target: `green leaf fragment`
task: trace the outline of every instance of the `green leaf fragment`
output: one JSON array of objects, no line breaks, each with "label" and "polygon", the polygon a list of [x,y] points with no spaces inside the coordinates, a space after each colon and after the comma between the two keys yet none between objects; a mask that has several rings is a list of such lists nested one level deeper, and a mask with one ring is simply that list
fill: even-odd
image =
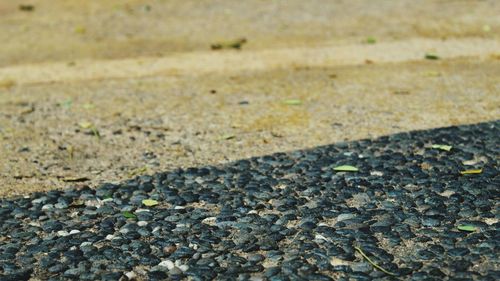
[{"label": "green leaf fragment", "polygon": [[336,171],[347,172],[355,172],[359,171],[359,169],[353,166],[347,165],[341,165],[343,166],[339,166],[332,168]]},{"label": "green leaf fragment", "polygon": [[432,60],[437,60],[441,58],[436,54],[432,53],[431,53],[426,53],[425,55],[425,59]]},{"label": "green leaf fragment", "polygon": [[301,105],[302,103],[303,102],[299,99],[287,99],[286,101],[285,99],[283,103],[287,105]]},{"label": "green leaf fragment", "polygon": [[446,151],[450,151],[452,148],[453,147],[449,145],[435,144],[431,146],[434,149],[438,149]]},{"label": "green leaf fragment", "polygon": [[129,218],[134,219],[138,217],[134,214],[130,212],[126,211],[125,211],[122,213],[125,218]]},{"label": "green leaf fragment", "polygon": [[457,228],[459,229],[457,230],[472,232],[476,231],[477,229],[475,226],[471,225],[459,225]]},{"label": "green leaf fragment", "polygon": [[475,174],[479,174],[482,173],[482,169],[474,169],[470,170],[467,170],[459,172],[463,175]]},{"label": "green leaf fragment", "polygon": [[113,201],[113,196],[109,195],[105,195],[102,199],[101,201],[104,202],[109,202]]},{"label": "green leaf fragment", "polygon": [[373,37],[367,37],[365,42],[368,44],[374,44],[376,43],[376,39]]},{"label": "green leaf fragment", "polygon": [[141,201],[143,202],[142,203],[146,206],[150,207],[153,206],[158,205],[159,202],[155,200],[151,199],[145,199]]},{"label": "green leaf fragment", "polygon": [[72,100],[71,99],[67,99],[69,100],[66,100],[59,104],[63,107],[67,109],[71,108],[72,104]]}]

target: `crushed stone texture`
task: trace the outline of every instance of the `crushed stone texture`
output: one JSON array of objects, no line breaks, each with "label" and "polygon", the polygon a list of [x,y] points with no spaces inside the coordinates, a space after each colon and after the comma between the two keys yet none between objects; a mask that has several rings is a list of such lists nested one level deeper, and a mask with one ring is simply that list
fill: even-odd
[{"label": "crushed stone texture", "polygon": [[[25,197],[0,199],[0,280],[27,280],[31,278],[45,280],[79,279],[84,280],[154,280],[190,278],[194,280],[342,280],[498,280],[500,276],[498,252],[499,147],[500,120],[476,124],[402,133],[377,138],[346,142],[240,160],[222,165],[193,167],[139,177],[116,184],[104,184],[95,189],[86,187],[35,193]],[[333,167],[349,164],[358,168],[360,172],[335,172]],[[390,274],[375,269],[361,254],[359,249],[374,262]],[[143,199],[155,199],[159,204],[148,208],[141,203]],[[450,152],[432,148],[436,144],[452,145]],[[481,169],[479,174],[461,175],[463,170]],[[472,231],[458,230],[463,225],[472,227]]]}]

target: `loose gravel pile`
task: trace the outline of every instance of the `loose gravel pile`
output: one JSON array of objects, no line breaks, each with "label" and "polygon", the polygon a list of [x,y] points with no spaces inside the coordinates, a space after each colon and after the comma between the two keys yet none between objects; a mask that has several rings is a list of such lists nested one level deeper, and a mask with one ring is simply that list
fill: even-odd
[{"label": "loose gravel pile", "polygon": [[[499,152],[500,120],[481,124],[399,134],[372,140],[363,140],[242,160],[227,165],[180,169],[151,176],[143,176],[118,184],[104,184],[96,189],[82,188],[33,194],[24,198],[0,199],[0,280],[25,280],[29,279],[54,280],[76,279],[87,280],[180,280],[184,278],[198,280],[386,280],[394,279],[431,280],[500,280],[499,257]],[[348,165],[358,168],[358,172],[338,172],[333,167]],[[453,146],[450,151],[430,147],[437,144]],[[157,200],[156,206],[145,206],[144,199]],[[472,169],[481,170],[464,176],[459,172]]]}]

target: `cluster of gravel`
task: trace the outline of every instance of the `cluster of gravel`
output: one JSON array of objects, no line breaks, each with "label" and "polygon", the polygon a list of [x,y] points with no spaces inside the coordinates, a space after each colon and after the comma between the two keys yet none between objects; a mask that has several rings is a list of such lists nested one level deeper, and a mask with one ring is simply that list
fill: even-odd
[{"label": "cluster of gravel", "polygon": [[[190,280],[378,280],[400,279],[423,280],[500,280],[499,259],[499,152],[500,121],[481,124],[399,134],[372,140],[363,140],[243,160],[217,167],[211,166],[176,170],[151,176],[143,176],[118,184],[104,184],[96,189],[82,188],[33,194],[23,198],[0,199],[0,280],[26,280],[32,278],[44,280],[180,280],[186,278]],[[351,165],[359,168],[359,172],[337,172],[332,168],[339,165]],[[482,168],[481,174],[461,175],[461,170]],[[452,145],[451,151],[429,148],[433,144]],[[469,232],[456,229],[461,224],[474,226],[477,230]],[[158,200],[159,205],[147,207],[143,204],[144,199]],[[361,254],[359,249],[373,262],[394,276],[376,268]]]}]

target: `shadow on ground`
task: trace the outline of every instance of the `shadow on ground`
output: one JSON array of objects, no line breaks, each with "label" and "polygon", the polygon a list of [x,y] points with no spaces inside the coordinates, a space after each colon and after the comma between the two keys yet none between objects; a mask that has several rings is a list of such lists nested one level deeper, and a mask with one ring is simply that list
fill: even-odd
[{"label": "shadow on ground", "polygon": [[[85,280],[125,280],[137,278],[143,280],[181,279],[190,275],[194,280],[266,279],[271,280],[365,280],[397,278],[416,280],[442,280],[448,278],[468,280],[498,280],[500,276],[498,253],[499,146],[500,120],[486,123],[397,134],[372,140],[367,139],[241,160],[225,165],[179,169],[150,176],[141,176],[117,185],[105,184],[96,189],[84,188],[51,191],[18,198],[0,198],[0,280],[79,278]],[[358,168],[358,172],[337,172],[333,168],[341,165],[350,165]],[[159,203],[154,206],[144,206],[143,199],[153,199]],[[434,149],[431,145],[450,145],[452,150]],[[481,170],[465,176],[460,172],[469,170]]]}]

